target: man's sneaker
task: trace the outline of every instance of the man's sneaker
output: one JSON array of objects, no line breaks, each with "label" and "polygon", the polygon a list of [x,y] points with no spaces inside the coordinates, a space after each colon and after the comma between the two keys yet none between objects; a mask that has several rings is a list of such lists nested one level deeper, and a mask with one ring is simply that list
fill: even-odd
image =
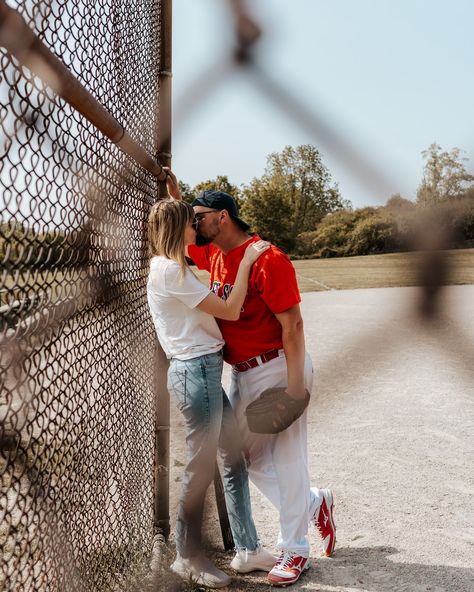
[{"label": "man's sneaker", "polygon": [[277,558],[259,544],[256,550],[252,551],[249,551],[245,549],[238,549],[235,556],[230,564],[230,567],[239,573],[248,573],[254,571],[269,571],[275,564]]},{"label": "man's sneaker", "polygon": [[336,541],[336,527],[334,522],[333,513],[334,501],[332,491],[329,489],[321,489],[323,496],[322,502],[319,508],[316,512],[313,518],[313,523],[320,534],[322,539],[323,555],[330,556],[333,552]]},{"label": "man's sneaker", "polygon": [[293,552],[289,551],[283,551],[276,563],[267,576],[267,581],[274,586],[284,586],[295,583],[299,578],[303,571],[310,567],[308,558],[300,556]]},{"label": "man's sneaker", "polygon": [[208,559],[201,554],[191,558],[183,558],[178,554],[170,569],[185,580],[191,579],[195,584],[211,588],[219,588],[227,586],[231,583],[231,577],[219,569]]}]

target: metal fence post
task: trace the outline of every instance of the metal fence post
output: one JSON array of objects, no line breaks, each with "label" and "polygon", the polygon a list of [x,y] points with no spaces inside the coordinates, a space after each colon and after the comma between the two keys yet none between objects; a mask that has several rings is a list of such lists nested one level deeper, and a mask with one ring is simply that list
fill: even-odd
[{"label": "metal fence post", "polygon": [[[167,373],[168,363],[160,344],[156,340],[154,360],[154,389],[156,401],[155,445],[154,514],[154,528],[155,534],[160,534],[167,539],[170,532],[169,501],[169,447],[170,413],[169,394],[167,390]],[[161,165],[169,166],[171,162],[171,79],[172,57],[172,0],[161,0],[160,27],[159,35],[161,40],[159,68],[159,87],[157,91],[157,124],[157,142],[158,150],[157,159]],[[159,183],[158,198],[166,197],[167,193],[165,183]]]},{"label": "metal fence post", "polygon": [[[170,530],[169,503],[169,458],[170,426],[170,407],[169,394],[166,387],[168,363],[164,353],[158,342],[156,342],[154,360],[155,365],[154,382],[156,401],[155,480],[154,505],[154,526],[155,534],[162,534],[167,540]],[[162,0],[161,5],[160,32],[161,45],[159,69],[159,102],[157,114],[157,142],[158,150],[157,159],[161,166],[171,166],[171,129],[172,121],[171,116],[172,80],[172,0]],[[219,519],[225,549],[231,549],[234,545],[227,512],[222,481],[217,464],[214,482]],[[167,196],[166,183],[160,183],[158,197],[163,198]]]}]

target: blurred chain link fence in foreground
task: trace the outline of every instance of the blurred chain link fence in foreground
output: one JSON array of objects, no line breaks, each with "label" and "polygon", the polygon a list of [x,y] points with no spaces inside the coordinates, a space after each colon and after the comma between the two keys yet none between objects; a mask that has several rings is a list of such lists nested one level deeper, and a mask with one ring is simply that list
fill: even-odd
[{"label": "blurred chain link fence in foreground", "polygon": [[153,356],[155,337],[149,318],[145,287],[147,278],[146,223],[150,204],[157,200],[158,178],[140,166],[51,88],[62,88],[62,82],[25,42],[27,37],[15,29],[19,14],[25,23],[148,154],[157,157],[158,145],[161,2],[154,0],[132,0],[126,4],[108,0],[98,3],[63,0],[28,0],[1,4],[0,99],[2,217],[0,231],[2,274],[0,283],[1,327],[0,471],[2,491],[0,501],[0,588],[11,591],[120,589],[124,575],[146,559],[153,537],[153,474],[155,435],[155,401],[153,389]]},{"label": "blurred chain link fence in foreground", "polygon": [[[0,115],[1,137],[0,189],[3,197],[0,235],[2,274],[0,282],[2,391],[0,402],[0,470],[2,490],[0,511],[1,585],[7,590],[126,590],[126,576],[147,562],[157,518],[152,469],[161,463],[155,456],[155,428],[166,430],[167,405],[155,405],[153,350],[156,342],[148,313],[145,287],[148,268],[146,249],[146,221],[149,208],[159,193],[160,163],[169,160],[170,130],[160,118],[167,105],[163,88],[171,74],[162,67],[162,42],[163,6],[171,0],[132,0],[126,3],[59,0],[0,1]],[[253,54],[261,31],[241,0],[230,0],[237,40],[236,50],[197,76],[180,106],[180,126],[193,109],[239,68],[246,71],[262,94],[287,116],[332,150],[346,167],[377,189],[389,187],[386,174],[358,155],[357,147],[340,135],[323,114],[311,112]],[[55,72],[22,46],[21,35],[11,35],[12,8],[112,117],[101,131],[83,114],[90,108],[90,99],[78,100],[73,86],[61,87]],[[418,233],[415,247],[427,250],[420,264],[420,311],[423,317],[438,316],[437,297],[448,273],[440,251],[446,243],[434,220]],[[368,354],[376,348],[380,334],[360,336]],[[464,339],[464,352],[471,351],[470,339]],[[360,348],[360,341],[347,347]]]}]

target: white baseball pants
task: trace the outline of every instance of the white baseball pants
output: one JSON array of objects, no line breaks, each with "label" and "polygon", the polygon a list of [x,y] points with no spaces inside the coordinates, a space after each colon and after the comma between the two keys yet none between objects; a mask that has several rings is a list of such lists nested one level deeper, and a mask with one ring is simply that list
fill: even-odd
[{"label": "white baseball pants", "polygon": [[[302,556],[309,557],[310,547],[307,534],[309,522],[319,507],[323,498],[318,488],[311,488],[307,462],[307,411],[287,429],[277,434],[256,434],[249,431],[244,413],[247,405],[254,400],[268,387],[287,387],[287,370],[285,354],[280,349],[279,357],[255,368],[242,372],[233,370],[229,398],[235,412],[249,462],[248,470],[250,479],[278,510],[280,514],[280,531],[277,548],[293,551]],[[313,369],[310,357],[306,353],[305,366],[305,386],[311,392],[313,380]]]}]

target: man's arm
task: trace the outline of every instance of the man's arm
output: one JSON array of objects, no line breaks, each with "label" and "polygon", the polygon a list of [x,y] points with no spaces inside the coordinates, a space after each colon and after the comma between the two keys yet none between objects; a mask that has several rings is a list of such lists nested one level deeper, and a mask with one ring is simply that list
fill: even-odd
[{"label": "man's arm", "polygon": [[305,359],[305,343],[302,317],[299,304],[298,304],[281,313],[274,314],[282,326],[282,337],[283,347],[287,362],[288,384],[287,391],[289,395],[295,399],[303,399],[305,396],[304,371]]}]

